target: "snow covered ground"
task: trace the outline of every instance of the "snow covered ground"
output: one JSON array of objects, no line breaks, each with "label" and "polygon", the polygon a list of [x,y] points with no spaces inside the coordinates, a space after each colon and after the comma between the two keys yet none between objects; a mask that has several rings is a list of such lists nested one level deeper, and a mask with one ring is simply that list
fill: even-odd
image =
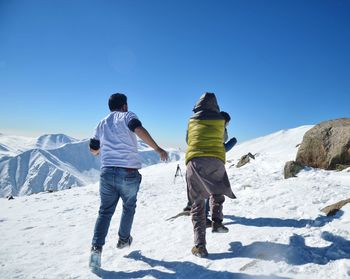
[{"label": "snow covered ground", "polygon": [[[214,234],[207,230],[207,248],[210,254],[208,259],[195,258],[190,251],[193,245],[193,235],[190,217],[183,216],[170,221],[165,220],[179,213],[186,203],[186,184],[180,176],[174,179],[177,163],[185,174],[184,161],[157,164],[141,169],[143,178],[138,198],[138,205],[132,232],[134,241],[131,247],[121,250],[115,248],[121,208],[119,203],[111,224],[102,256],[102,270],[94,275],[88,268],[89,249],[99,204],[98,184],[50,193],[41,193],[29,196],[17,197],[13,200],[0,199],[0,278],[218,278],[261,278],[350,278],[350,204],[346,205],[335,217],[325,217],[319,210],[325,206],[349,197],[350,189],[350,174],[347,170],[339,172],[310,169],[303,170],[296,178],[283,180],[283,166],[286,161],[295,159],[297,147],[310,125],[297,128],[280,132],[237,145],[227,155],[228,162],[226,166],[233,190],[238,198],[234,200],[226,199],[224,206],[225,222],[230,231],[226,234]],[[256,154],[256,159],[241,168],[233,166],[247,151]]]}]

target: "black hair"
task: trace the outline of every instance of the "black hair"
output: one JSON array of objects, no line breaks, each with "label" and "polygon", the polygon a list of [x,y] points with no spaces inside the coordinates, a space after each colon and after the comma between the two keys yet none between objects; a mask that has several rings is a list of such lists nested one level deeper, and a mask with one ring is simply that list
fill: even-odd
[{"label": "black hair", "polygon": [[225,122],[229,122],[231,119],[230,115],[226,112],[222,111],[219,113],[224,117],[225,121]]},{"label": "black hair", "polygon": [[114,93],[116,94],[112,94],[109,99],[108,104],[110,111],[115,111],[121,109],[123,105],[127,104],[127,99],[126,95],[125,95],[121,93]]}]

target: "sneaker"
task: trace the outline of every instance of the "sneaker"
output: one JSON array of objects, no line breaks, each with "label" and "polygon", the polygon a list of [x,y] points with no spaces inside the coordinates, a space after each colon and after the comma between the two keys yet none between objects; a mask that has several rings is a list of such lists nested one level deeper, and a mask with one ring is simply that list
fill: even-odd
[{"label": "sneaker", "polygon": [[120,238],[119,239],[117,244],[117,248],[120,249],[124,248],[125,247],[130,246],[133,240],[132,236],[128,236],[130,237],[128,238],[125,240],[124,240]]},{"label": "sneaker", "polygon": [[208,256],[208,252],[205,246],[206,245],[197,245],[193,247],[191,251],[193,255],[198,256],[196,257],[204,258]]},{"label": "sneaker", "polygon": [[95,269],[99,269],[101,266],[101,259],[102,247],[100,246],[92,246],[91,248],[91,252],[90,256],[89,265],[90,269],[95,270]]},{"label": "sneaker", "polygon": [[206,228],[211,228],[212,226],[212,221],[208,218],[206,218]]},{"label": "sneaker", "polygon": [[230,230],[228,228],[224,226],[220,221],[220,223],[216,222],[213,222],[212,225],[212,232],[215,233],[226,233]]}]

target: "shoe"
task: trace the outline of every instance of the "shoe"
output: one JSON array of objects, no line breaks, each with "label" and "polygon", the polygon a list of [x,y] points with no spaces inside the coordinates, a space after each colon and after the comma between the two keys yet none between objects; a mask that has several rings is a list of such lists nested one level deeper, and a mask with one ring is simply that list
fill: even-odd
[{"label": "shoe", "polygon": [[91,248],[91,252],[90,256],[89,265],[90,269],[95,270],[100,268],[101,266],[101,259],[102,247],[100,246],[92,246]]},{"label": "shoe", "polygon": [[124,240],[120,238],[119,239],[117,244],[117,248],[120,249],[124,248],[125,247],[130,246],[133,240],[132,236],[128,236],[130,237],[128,238],[125,240]]},{"label": "shoe", "polygon": [[189,206],[187,205],[184,209],[183,207],[183,211],[187,212],[191,211],[191,206]]},{"label": "shoe", "polygon": [[220,223],[216,222],[213,222],[212,225],[212,232],[215,233],[226,233],[230,230],[228,228],[224,226],[220,221]]},{"label": "shoe", "polygon": [[206,228],[211,228],[212,226],[212,221],[208,218],[206,218]]},{"label": "shoe", "polygon": [[193,247],[191,251],[193,255],[198,256],[196,257],[204,258],[208,256],[208,252],[205,246],[206,245],[197,245]]}]

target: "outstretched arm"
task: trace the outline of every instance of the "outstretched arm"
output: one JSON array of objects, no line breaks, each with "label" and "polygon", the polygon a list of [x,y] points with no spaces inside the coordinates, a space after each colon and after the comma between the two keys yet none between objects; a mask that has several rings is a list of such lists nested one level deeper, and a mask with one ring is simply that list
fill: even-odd
[{"label": "outstretched arm", "polygon": [[137,136],[141,139],[148,145],[151,147],[159,154],[162,161],[167,161],[168,159],[168,153],[157,145],[157,144],[145,128],[141,126],[140,126],[136,128],[135,129],[134,131]]}]

